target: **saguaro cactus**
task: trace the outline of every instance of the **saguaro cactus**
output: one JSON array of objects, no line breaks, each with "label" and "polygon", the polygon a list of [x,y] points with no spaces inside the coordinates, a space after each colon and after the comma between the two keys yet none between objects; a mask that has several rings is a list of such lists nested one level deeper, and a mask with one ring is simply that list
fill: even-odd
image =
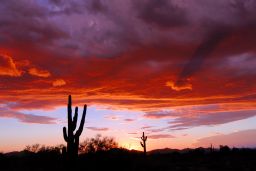
[{"label": "saguaro cactus", "polygon": [[63,127],[63,135],[64,139],[67,143],[67,157],[70,159],[75,158],[79,155],[78,154],[79,138],[83,130],[85,119],[87,106],[85,104],[84,107],[80,125],[76,132],[75,132],[77,124],[78,114],[78,107],[75,108],[75,112],[72,120],[72,102],[71,95],[69,95],[68,102],[67,110],[68,114],[67,113],[68,121],[68,129],[65,128],[67,127]]},{"label": "saguaro cactus", "polygon": [[146,157],[146,146],[147,136],[144,135],[144,131],[143,134],[141,138],[142,142],[140,142],[140,143],[144,150],[144,154]]},{"label": "saguaro cactus", "polygon": [[214,148],[212,144],[211,143],[210,150],[211,154],[214,150]]}]

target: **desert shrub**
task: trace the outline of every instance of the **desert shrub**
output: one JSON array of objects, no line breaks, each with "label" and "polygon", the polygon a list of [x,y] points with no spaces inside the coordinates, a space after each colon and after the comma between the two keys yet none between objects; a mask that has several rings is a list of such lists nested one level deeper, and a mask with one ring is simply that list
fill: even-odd
[{"label": "desert shrub", "polygon": [[79,149],[80,153],[94,153],[100,151],[108,151],[110,150],[118,147],[118,143],[113,139],[115,138],[109,137],[102,137],[99,133],[96,137],[88,139],[87,139],[81,143]]},{"label": "desert shrub", "polygon": [[24,149],[25,152],[36,153],[42,154],[43,153],[51,153],[60,154],[64,145],[60,144],[62,145],[54,146],[47,146],[38,144],[34,144],[32,145],[27,145]]}]

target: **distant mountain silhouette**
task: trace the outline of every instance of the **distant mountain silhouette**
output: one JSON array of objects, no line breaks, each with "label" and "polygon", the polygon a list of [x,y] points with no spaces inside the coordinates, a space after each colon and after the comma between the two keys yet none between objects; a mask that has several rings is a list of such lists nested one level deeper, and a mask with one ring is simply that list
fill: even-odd
[{"label": "distant mountain silhouette", "polygon": [[8,157],[24,157],[28,155],[29,154],[25,151],[14,151],[10,152],[3,154]]},{"label": "distant mountain silhouette", "polygon": [[178,149],[164,148],[162,149],[157,149],[149,151],[148,150],[148,154],[166,154],[175,152],[179,152],[182,151]]}]

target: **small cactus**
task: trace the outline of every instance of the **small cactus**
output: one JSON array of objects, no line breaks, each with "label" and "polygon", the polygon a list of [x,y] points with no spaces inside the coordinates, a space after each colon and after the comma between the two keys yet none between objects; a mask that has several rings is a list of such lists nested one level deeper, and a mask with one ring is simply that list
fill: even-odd
[{"label": "small cactus", "polygon": [[69,94],[67,110],[68,112],[67,118],[68,116],[68,129],[65,128],[67,127],[63,127],[63,135],[64,139],[67,143],[67,155],[68,159],[73,159],[77,157],[78,155],[79,138],[83,130],[85,119],[87,106],[85,104],[82,116],[80,125],[76,132],[75,131],[77,125],[78,111],[78,107],[75,108],[75,112],[72,120],[72,103],[71,94],[70,96]]},{"label": "small cactus", "polygon": [[210,150],[211,153],[214,152],[214,148],[212,144],[211,143]]},{"label": "small cactus", "polygon": [[141,146],[142,146],[144,151],[144,155],[146,156],[146,146],[147,136],[144,135],[144,131],[143,134],[141,138],[142,142],[140,142]]}]

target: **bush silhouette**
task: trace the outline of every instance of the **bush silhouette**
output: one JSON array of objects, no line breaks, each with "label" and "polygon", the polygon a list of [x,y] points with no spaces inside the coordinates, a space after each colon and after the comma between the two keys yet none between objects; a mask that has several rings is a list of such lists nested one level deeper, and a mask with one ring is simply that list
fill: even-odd
[{"label": "bush silhouette", "polygon": [[40,144],[35,144],[31,145],[27,145],[24,150],[25,151],[35,153],[39,152],[40,148]]},{"label": "bush silhouette", "polygon": [[115,138],[107,137],[103,137],[99,134],[94,138],[86,139],[86,140],[82,142],[79,149],[80,153],[93,153],[101,151],[108,151],[110,150],[118,147],[118,143],[113,139]]},{"label": "bush silhouette", "polygon": [[225,145],[226,146],[220,145],[219,150],[221,153],[229,153],[230,152],[230,148],[229,147]]},{"label": "bush silhouette", "polygon": [[64,145],[60,144],[62,145],[54,146],[47,146],[38,144],[35,144],[31,145],[27,145],[24,149],[25,152],[31,153],[46,154],[44,153],[55,154],[53,153],[57,154],[61,154],[62,149]]}]

